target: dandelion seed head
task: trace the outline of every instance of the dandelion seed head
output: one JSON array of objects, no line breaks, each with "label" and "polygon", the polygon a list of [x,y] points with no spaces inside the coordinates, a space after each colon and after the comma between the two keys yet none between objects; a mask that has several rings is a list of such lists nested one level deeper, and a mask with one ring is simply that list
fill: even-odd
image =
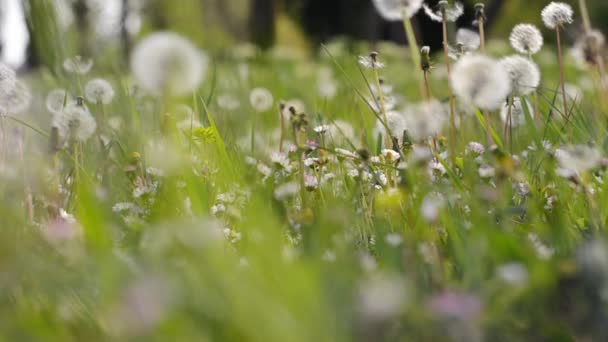
[{"label": "dandelion seed head", "polygon": [[157,32],[146,37],[135,47],[131,59],[131,68],[136,81],[144,89],[154,94],[161,94],[167,91],[170,95],[179,96],[189,94],[199,87],[206,73],[209,57],[188,40],[175,33],[169,32]]},{"label": "dandelion seed head", "polygon": [[30,90],[28,86],[24,83],[20,81],[16,81],[13,87],[6,89],[0,89],[0,112],[4,113],[13,114],[19,114],[24,112],[30,107],[32,100],[32,95]]},{"label": "dandelion seed head", "polygon": [[544,42],[543,37],[539,29],[535,26],[531,24],[517,24],[513,29],[511,33],[509,38],[511,46],[519,53],[526,55],[530,55],[538,53],[541,49]]},{"label": "dandelion seed head", "polygon": [[[524,106],[520,98],[514,98],[513,103],[511,109],[511,126],[515,127],[524,125],[526,121]],[[508,118],[509,112],[509,104],[505,102],[501,109],[500,116],[502,122],[506,123]],[[533,111],[529,103],[524,101],[528,112],[532,115]]]},{"label": "dandelion seed head", "polygon": [[89,58],[85,58],[81,56],[76,56],[71,58],[66,59],[63,64],[63,67],[67,72],[76,74],[85,75],[89,73],[93,66],[93,60]]},{"label": "dandelion seed head", "polygon": [[12,88],[15,84],[17,79],[16,72],[9,66],[4,63],[0,62],[0,88]]},{"label": "dandelion seed head", "polygon": [[86,141],[93,135],[97,127],[96,121],[86,106],[81,103],[74,103],[54,115],[52,123],[53,127],[57,128],[59,134],[62,139],[67,140]]},{"label": "dandelion seed head", "polygon": [[111,103],[115,95],[114,89],[111,84],[107,81],[103,79],[93,79],[86,84],[85,89],[85,94],[88,101],[92,103],[98,104],[102,104],[107,105]]},{"label": "dandelion seed head", "polygon": [[457,31],[456,40],[457,44],[461,44],[466,51],[473,51],[479,49],[481,43],[480,36],[477,32],[467,29],[462,28]]},{"label": "dandelion seed head", "polygon": [[421,142],[430,137],[438,135],[443,127],[447,119],[447,112],[445,106],[440,102],[436,100],[431,100],[416,104],[418,105],[408,107],[404,114],[406,127],[408,134],[412,140]]},{"label": "dandelion seed head", "polygon": [[54,114],[59,112],[63,110],[66,106],[72,104],[74,100],[71,94],[67,90],[63,89],[55,89],[50,92],[47,95],[45,104],[48,111]]},{"label": "dandelion seed head", "polygon": [[[427,5],[423,4],[424,11],[431,20],[439,22],[443,22],[444,18],[442,12],[445,11],[445,18],[447,22],[455,22],[458,18],[464,14],[464,6],[459,2],[455,2],[452,6],[446,1],[441,1],[435,10],[431,8]],[[443,10],[442,5],[444,8]]]},{"label": "dandelion seed head", "polygon": [[398,21],[404,19],[404,13],[407,18],[411,18],[413,16],[419,11],[423,4],[423,0],[373,0],[373,2],[377,11],[385,20],[390,21]]},{"label": "dandelion seed head", "polygon": [[570,146],[565,146],[556,150],[555,155],[560,168],[570,171],[576,174],[597,168],[600,164],[602,159],[600,152],[597,148],[586,145],[572,145]]},{"label": "dandelion seed head", "polygon": [[272,93],[268,89],[264,88],[254,88],[250,93],[250,103],[254,110],[260,113],[266,112],[272,109],[274,103],[274,99]]},{"label": "dandelion seed head", "polygon": [[564,25],[573,23],[573,12],[572,7],[568,4],[560,2],[552,2],[544,8],[541,13],[542,20],[547,28],[551,29],[555,29]]},{"label": "dandelion seed head", "polygon": [[[386,113],[386,125],[389,129],[391,134],[396,137],[400,139],[402,137],[403,133],[407,129],[405,116],[401,112],[395,111],[390,111]],[[378,119],[377,121],[375,135],[382,134],[384,137],[388,134],[386,130],[385,124],[383,120]]]},{"label": "dandelion seed head", "polygon": [[540,82],[540,71],[538,66],[527,58],[517,55],[506,57],[499,62],[507,72],[511,81],[512,94],[518,96],[524,96],[533,92],[538,86]]},{"label": "dandelion seed head", "polygon": [[507,73],[498,62],[488,57],[481,55],[465,55],[455,64],[451,77],[451,85],[455,94],[467,105],[475,106],[482,109],[493,110],[499,108],[505,99],[511,91],[510,79]]}]

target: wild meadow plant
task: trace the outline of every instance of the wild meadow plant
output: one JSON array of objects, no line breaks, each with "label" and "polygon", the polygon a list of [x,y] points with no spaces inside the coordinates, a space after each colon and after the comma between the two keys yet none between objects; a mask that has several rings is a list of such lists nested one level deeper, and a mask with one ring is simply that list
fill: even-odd
[{"label": "wild meadow plant", "polygon": [[[578,26],[571,6],[551,1],[534,22],[515,25],[508,37],[487,35],[485,5],[476,4],[470,25],[454,26],[466,9],[460,2],[442,0],[436,7],[425,1],[373,0],[376,9],[386,20],[403,21],[410,50],[390,44],[329,42],[315,59],[304,59],[283,46],[264,53],[245,43],[223,52],[205,50],[184,34],[168,31],[147,33],[138,39],[127,62],[117,57],[69,57],[62,64],[24,76],[0,63],[0,205],[1,336],[8,340],[121,340],[362,341],[607,340],[608,243],[605,239],[608,201],[608,143],[603,65],[605,37],[585,20],[583,35],[566,54],[564,32]],[[416,37],[410,19],[422,11],[442,27],[443,49],[435,52]],[[557,57],[537,27],[541,21],[557,35]]]}]

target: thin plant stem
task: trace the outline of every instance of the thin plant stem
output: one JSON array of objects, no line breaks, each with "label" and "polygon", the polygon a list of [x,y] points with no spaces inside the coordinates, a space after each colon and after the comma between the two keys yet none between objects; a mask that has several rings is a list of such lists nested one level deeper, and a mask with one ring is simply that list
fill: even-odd
[{"label": "thin plant stem", "polygon": [[374,78],[377,89],[378,95],[378,99],[383,121],[387,131],[385,135],[385,148],[390,148],[391,142],[391,132],[389,132],[387,115],[385,107],[385,102],[384,95],[382,90],[381,85],[378,69],[375,67],[373,67]]},{"label": "thin plant stem", "polygon": [[562,94],[564,115],[567,115],[568,110],[567,103],[567,96],[565,90],[565,77],[563,61],[561,43],[560,30],[560,26],[558,25],[555,30],[556,30],[557,42],[558,55],[558,59],[560,75],[560,79]]},{"label": "thin plant stem", "polygon": [[[455,113],[454,98],[452,92],[451,87],[448,87],[449,104],[450,114],[450,122],[449,143],[448,145],[450,158],[453,162],[455,156],[453,152],[455,148],[456,132]],[[447,71],[447,75],[449,80],[451,80],[451,68],[449,56],[448,44],[447,29],[447,24],[446,11],[444,8],[442,11],[443,20],[442,21],[443,37],[443,41],[444,55]]]},{"label": "thin plant stem", "polygon": [[478,23],[480,38],[480,49],[482,53],[485,53],[485,26],[484,28],[485,23],[485,19],[482,17],[478,19]]},{"label": "thin plant stem", "polygon": [[[421,61],[419,46],[417,42],[417,39],[411,23],[411,18],[407,16],[404,9],[403,14],[403,22],[404,28],[408,42],[408,45],[415,70],[420,69]],[[415,75],[418,81],[419,85],[420,94],[424,94],[424,87],[423,80],[422,76],[420,72],[416,72]]]},{"label": "thin plant stem", "polygon": [[591,23],[588,10],[587,3],[586,5],[586,0],[579,0],[579,5],[584,28],[586,33],[589,33],[591,30]]},{"label": "thin plant stem", "polygon": [[279,152],[282,153],[284,139],[285,133],[285,122],[283,114],[284,110],[284,106],[280,104],[279,109],[279,113],[280,129],[279,148]]},{"label": "thin plant stem", "polygon": [[424,78],[425,92],[427,101],[430,101],[432,96],[431,93],[428,77],[428,72],[426,71],[423,72]]}]

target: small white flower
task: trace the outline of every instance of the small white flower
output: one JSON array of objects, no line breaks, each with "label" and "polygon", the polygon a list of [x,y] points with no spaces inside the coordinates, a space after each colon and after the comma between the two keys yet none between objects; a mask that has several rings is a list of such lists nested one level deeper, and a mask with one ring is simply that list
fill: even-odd
[{"label": "small white flower", "polygon": [[437,193],[431,193],[427,195],[423,199],[420,210],[422,215],[426,221],[431,223],[436,222],[442,209],[444,208],[446,203],[445,198],[441,194]]},{"label": "small white flower", "polygon": [[398,247],[403,241],[403,239],[401,235],[397,233],[390,233],[385,236],[385,242],[390,246],[394,247]]},{"label": "small white flower", "polygon": [[482,165],[478,170],[479,176],[482,178],[486,179],[491,178],[495,176],[495,169],[492,167],[488,165]]},{"label": "small white flower", "polygon": [[384,68],[385,64],[377,60],[377,58],[374,58],[370,56],[359,56],[359,64],[363,67],[369,69],[380,69]]},{"label": "small white flower", "polygon": [[519,53],[526,55],[530,55],[538,53],[541,49],[543,45],[543,37],[541,33],[537,27],[533,25],[529,24],[517,24],[513,29],[510,35],[509,39],[512,47]]},{"label": "small white flower", "polygon": [[519,263],[509,263],[497,267],[496,273],[498,277],[506,283],[514,286],[518,286],[523,285],[527,282],[528,278],[528,272],[525,266]]},{"label": "small white flower", "polygon": [[400,154],[397,152],[391,149],[383,149],[381,152],[382,154],[385,158],[387,160],[390,162],[394,162],[399,160],[400,158]]},{"label": "small white flower", "polygon": [[320,125],[313,128],[314,132],[318,133],[319,134],[324,134],[329,130],[330,126],[328,125]]},{"label": "small white flower", "polygon": [[250,93],[250,104],[257,112],[261,113],[266,112],[272,109],[274,102],[273,96],[271,92],[267,89],[263,88],[254,88]]},{"label": "small white flower", "polygon": [[542,20],[547,28],[551,29],[555,29],[564,25],[573,23],[573,12],[572,7],[568,4],[560,2],[552,2],[544,8],[541,13]]},{"label": "small white flower", "polygon": [[485,153],[485,146],[477,142],[470,142],[467,144],[466,151],[467,153],[471,153],[479,155],[481,155]]},{"label": "small white flower", "polygon": [[92,103],[98,104],[102,104],[107,105],[111,103],[114,97],[115,93],[113,88],[111,84],[107,81],[103,79],[93,79],[86,84],[85,89],[85,94],[88,101]]}]

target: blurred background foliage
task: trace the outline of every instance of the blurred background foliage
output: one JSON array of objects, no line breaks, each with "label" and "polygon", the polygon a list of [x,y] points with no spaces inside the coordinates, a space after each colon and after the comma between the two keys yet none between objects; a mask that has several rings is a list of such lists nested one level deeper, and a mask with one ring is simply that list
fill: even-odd
[{"label": "blurred background foliage", "polygon": [[[109,48],[122,50],[127,54],[133,39],[150,31],[170,29],[184,34],[211,51],[220,53],[240,42],[252,42],[264,48],[275,45],[301,48],[304,52],[313,50],[323,43],[338,37],[369,41],[390,40],[400,43],[406,42],[400,23],[386,23],[376,14],[371,0],[183,0],[177,1],[170,0],[22,0],[26,13],[30,37],[28,65],[34,66],[41,62],[46,65],[55,65],[61,54],[68,55],[98,55]],[[507,0],[486,0],[490,37],[495,36],[505,37],[513,26],[520,22],[528,22],[540,25],[540,10],[549,1]],[[432,47],[439,47],[441,42],[440,26],[435,25],[421,13],[414,18],[414,25],[420,40]],[[608,2],[601,0],[588,0],[593,22],[597,28],[605,30],[608,24],[604,19],[608,13]],[[467,0],[467,12],[456,25],[462,27],[471,27],[474,0]],[[106,32],[101,35],[106,44],[99,44],[100,35],[90,35],[101,26],[98,21],[106,21],[105,25],[115,29],[110,34]],[[570,34],[571,40],[577,35],[578,27],[574,27]],[[578,10],[577,2],[570,0],[574,8]],[[59,9],[56,13],[48,9],[54,6]],[[437,0],[429,0],[430,5]]]}]

